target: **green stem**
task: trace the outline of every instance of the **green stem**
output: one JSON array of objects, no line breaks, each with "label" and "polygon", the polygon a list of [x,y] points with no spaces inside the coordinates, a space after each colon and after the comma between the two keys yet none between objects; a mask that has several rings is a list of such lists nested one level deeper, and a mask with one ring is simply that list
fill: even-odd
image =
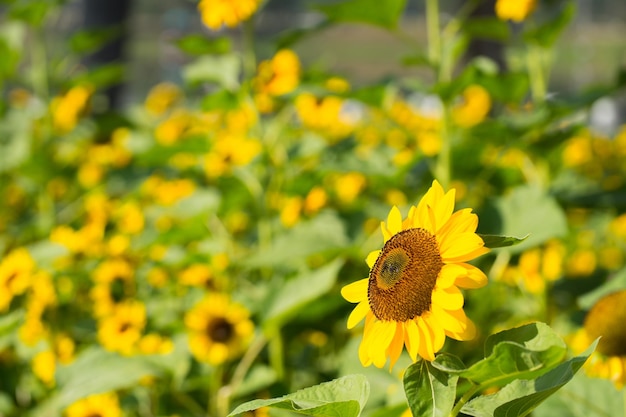
[{"label": "green stem", "polygon": [[213,416],[220,417],[225,416],[228,414],[220,414],[218,403],[218,394],[220,389],[222,385],[223,377],[223,368],[221,365],[217,365],[214,369],[211,375],[209,385],[209,393],[208,398],[207,411],[209,416]]},{"label": "green stem", "polygon": [[245,21],[242,28],[243,32],[243,62],[244,76],[246,80],[251,80],[254,76],[256,72],[256,62],[255,43],[254,16],[249,19],[250,20]]},{"label": "green stem", "polygon": [[451,181],[451,138],[448,127],[448,113],[444,106],[442,117],[442,125],[440,133],[441,139],[441,148],[437,158],[434,170],[434,176],[440,183],[444,189],[448,189]]},{"label": "green stem", "polygon": [[475,385],[465,392],[465,393],[454,406],[450,414],[450,417],[456,417],[459,413],[463,406],[481,389],[481,385]]},{"label": "green stem", "polygon": [[545,99],[547,90],[546,83],[546,76],[543,63],[542,49],[540,46],[530,45],[528,48],[526,56],[529,76],[531,87],[531,91],[534,101],[539,102],[543,102]]},{"label": "green stem", "polygon": [[432,64],[438,67],[440,63],[441,55],[441,44],[438,0],[426,0],[426,19],[428,42],[428,57]]},{"label": "green stem", "polygon": [[243,381],[248,371],[266,344],[267,340],[263,334],[259,333],[249,347],[239,363],[237,365],[229,384],[219,389],[217,401],[218,415],[227,415],[230,407],[230,401],[233,395],[237,390]]},{"label": "green stem", "polygon": [[270,363],[276,374],[278,380],[283,380],[285,373],[283,359],[283,342],[281,332],[279,328],[271,329],[271,334],[268,347],[269,349],[269,359]]}]

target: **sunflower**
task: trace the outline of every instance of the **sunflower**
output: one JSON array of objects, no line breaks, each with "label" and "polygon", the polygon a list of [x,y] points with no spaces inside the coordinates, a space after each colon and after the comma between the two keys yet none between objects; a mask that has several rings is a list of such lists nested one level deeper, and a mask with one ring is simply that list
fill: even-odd
[{"label": "sunflower", "polygon": [[232,302],[227,295],[214,293],[207,296],[190,310],[185,317],[185,324],[189,333],[189,344],[192,354],[200,361],[215,365],[219,365],[239,355],[247,346],[254,332],[254,325],[249,319],[249,313],[242,305]]},{"label": "sunflower", "polygon": [[433,181],[432,185],[417,206],[411,207],[407,218],[403,220],[399,209],[394,206],[390,211],[386,223],[381,223],[384,244],[381,250],[371,252],[365,260],[370,268],[369,277],[342,287],[342,296],[349,302],[358,303],[348,318],[347,328],[352,328],[365,317],[364,336],[359,349],[359,357],[363,366],[375,365],[380,368],[384,366],[389,356],[391,369],[405,346],[412,360],[416,361],[418,355],[427,360],[434,360],[435,353],[441,349],[447,336],[457,340],[469,340],[475,336],[475,326],[466,316],[463,309],[464,297],[458,288],[477,288],[486,284],[487,278],[483,272],[466,262],[488,252],[481,237],[475,233],[479,221],[469,208],[454,212],[455,189],[445,193],[438,181]]},{"label": "sunflower", "polygon": [[117,394],[110,392],[109,393],[95,394],[79,400],[67,407],[64,415],[67,417],[120,417],[122,414]]},{"label": "sunflower", "polygon": [[621,290],[609,294],[599,299],[588,312],[585,318],[583,326],[573,337],[571,344],[574,351],[582,353],[596,338],[600,337],[596,350],[584,366],[588,375],[609,380],[613,382],[617,389],[621,389],[626,382],[626,328],[623,324],[626,320],[626,290]]}]

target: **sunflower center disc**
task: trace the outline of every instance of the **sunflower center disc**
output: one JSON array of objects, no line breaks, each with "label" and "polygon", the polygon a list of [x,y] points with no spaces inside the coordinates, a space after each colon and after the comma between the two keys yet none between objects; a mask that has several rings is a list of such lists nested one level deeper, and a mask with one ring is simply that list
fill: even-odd
[{"label": "sunflower center disc", "polygon": [[608,356],[621,356],[626,355],[626,327],[624,324],[626,321],[626,291],[619,291],[610,294],[600,299],[589,312],[584,323],[585,330],[592,339],[602,336],[596,349],[601,353]]},{"label": "sunflower center disc", "polygon": [[216,318],[209,323],[207,330],[208,335],[210,339],[216,342],[225,343],[229,341],[233,335],[234,331],[232,324],[223,318]]},{"label": "sunflower center disc", "polygon": [[374,314],[379,320],[396,321],[406,321],[419,316],[430,309],[432,293],[438,276],[444,264],[434,235],[422,228],[414,228],[399,232],[390,238],[383,247],[380,254],[370,272],[368,286],[368,297],[370,306]]}]

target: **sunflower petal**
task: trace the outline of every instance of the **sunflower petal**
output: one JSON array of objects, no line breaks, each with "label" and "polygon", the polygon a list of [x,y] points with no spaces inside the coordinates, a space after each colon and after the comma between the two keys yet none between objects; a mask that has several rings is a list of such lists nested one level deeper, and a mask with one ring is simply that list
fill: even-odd
[{"label": "sunflower petal", "polygon": [[478,216],[474,213],[472,213],[472,208],[465,208],[467,209],[462,209],[452,214],[446,224],[442,226],[438,232],[438,234],[441,238],[443,240],[449,236],[460,233],[464,233],[475,232],[478,225]]},{"label": "sunflower petal", "polygon": [[447,288],[455,284],[459,277],[467,273],[466,269],[461,266],[457,264],[445,264],[442,268],[437,279],[436,286],[443,289]]},{"label": "sunflower petal", "polygon": [[489,248],[483,246],[478,248],[461,256],[455,257],[448,257],[443,261],[446,263],[461,263],[469,261],[476,258],[489,252]]},{"label": "sunflower petal", "polygon": [[424,320],[431,330],[433,335],[433,344],[434,352],[441,350],[445,342],[445,332],[443,328],[439,323],[435,316],[431,313],[427,313],[422,316]]},{"label": "sunflower petal", "polygon": [[365,318],[367,314],[370,310],[368,301],[364,300],[357,304],[349,316],[347,323],[347,328],[350,329],[354,328],[359,322]]},{"label": "sunflower petal", "polygon": [[372,325],[375,318],[372,312],[366,315],[366,320],[363,334],[363,338],[359,347],[358,353],[361,364],[365,367],[369,366],[372,362],[371,358],[368,353],[369,347],[369,340],[371,339],[372,329]]},{"label": "sunflower petal", "polygon": [[387,220],[387,228],[389,232],[393,235],[397,233],[402,230],[402,216],[400,211],[397,206],[394,205],[391,209],[388,215]]},{"label": "sunflower petal", "polygon": [[350,302],[354,303],[358,303],[366,299],[367,299],[368,283],[369,279],[365,278],[354,282],[345,286],[341,290],[341,294],[343,298]]},{"label": "sunflower petal", "polygon": [[404,327],[401,322],[397,322],[394,337],[387,351],[387,355],[390,359],[390,373],[399,358],[402,352],[404,345]]},{"label": "sunflower petal", "polygon": [[[454,265],[464,268],[466,270],[466,274],[462,275],[459,275],[454,283],[457,287],[464,288],[472,289],[476,288],[480,288],[487,284],[488,280],[486,274],[478,268],[472,265],[464,263]],[[439,280],[436,284],[439,285]]]},{"label": "sunflower petal", "polygon": [[[431,307],[433,313],[438,321],[446,332],[447,335],[450,332],[455,334],[462,333],[465,329],[465,323],[467,319],[462,309],[450,311],[445,309],[440,305],[433,303]],[[458,313],[460,310],[462,317]]]},{"label": "sunflower petal", "polygon": [[405,344],[408,352],[414,363],[417,358],[417,354],[419,349],[420,343],[420,338],[419,331],[417,325],[414,320],[409,320],[404,323],[405,331]]},{"label": "sunflower petal", "polygon": [[[473,322],[469,318],[465,317],[465,321],[464,325],[465,327],[463,331],[459,332],[446,331],[446,335],[454,339],[462,341],[471,340],[475,337],[476,333],[476,328]],[[459,310],[457,311],[463,312],[463,310]]]},{"label": "sunflower petal", "polygon": [[372,268],[381,252],[381,250],[376,250],[369,253],[366,259],[366,262],[369,268]]},{"label": "sunflower petal", "polygon": [[394,336],[396,328],[396,322],[376,320],[373,324],[372,333],[369,342],[368,353],[373,363],[376,367],[381,368],[385,365],[387,359],[386,354],[388,348]]},{"label": "sunflower petal", "polygon": [[485,246],[481,237],[474,233],[460,233],[458,234],[452,235],[447,239],[439,241],[442,260],[446,263],[450,263],[450,259],[457,259],[465,256]]},{"label": "sunflower petal", "polygon": [[455,285],[445,289],[435,288],[432,294],[432,303],[438,305],[447,310],[457,310],[463,307],[464,302],[464,298],[462,294],[459,289]]},{"label": "sunflower petal", "polygon": [[420,316],[416,321],[420,332],[421,342],[420,344],[419,355],[423,358],[429,361],[433,361],[435,357],[434,358],[433,336],[429,328]]}]

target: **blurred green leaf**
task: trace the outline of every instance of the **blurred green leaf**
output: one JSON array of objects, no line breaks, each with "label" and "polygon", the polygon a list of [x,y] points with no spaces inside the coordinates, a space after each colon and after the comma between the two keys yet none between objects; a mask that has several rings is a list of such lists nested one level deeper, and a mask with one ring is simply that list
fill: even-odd
[{"label": "blurred green leaf", "polygon": [[224,54],[230,52],[231,48],[231,40],[227,37],[223,37],[212,39],[210,39],[205,36],[197,34],[193,34],[182,37],[176,40],[176,45],[184,52],[191,55],[220,54]]},{"label": "blurred green leaf", "polygon": [[276,382],[277,378],[276,370],[266,365],[259,364],[251,368],[243,382],[237,389],[234,395],[238,397],[254,394]]},{"label": "blurred green leaf", "polygon": [[626,410],[624,402],[625,398],[623,390],[618,390],[611,381],[601,378],[591,378],[582,373],[574,378],[566,385],[549,398],[533,412],[533,417],[551,417],[555,416],[564,417],[597,417],[620,416],[625,415]]},{"label": "blurred green leaf", "polygon": [[626,289],[626,268],[623,268],[611,276],[604,284],[592,291],[578,298],[577,303],[579,307],[586,310],[591,309],[596,302],[603,297],[617,291]]},{"label": "blurred green leaf", "polygon": [[531,379],[543,374],[558,364],[566,354],[566,345],[549,326],[543,323],[533,323],[527,325],[503,331],[490,336],[486,341],[485,350],[485,358],[459,373],[459,375],[477,384],[493,387],[500,387],[516,379]]},{"label": "blurred green leaf", "polygon": [[544,23],[538,27],[530,29],[524,33],[524,39],[528,42],[537,44],[545,48],[548,48],[554,45],[560,35],[574,17],[576,13],[576,3],[573,1],[567,1],[567,3],[556,17],[549,21]]},{"label": "blurred green leaf", "polygon": [[319,268],[313,271],[309,271],[293,279],[289,280],[283,284],[278,292],[273,296],[264,318],[264,327],[277,327],[286,321],[289,317],[295,315],[303,307],[308,303],[328,292],[333,286],[335,282],[339,271],[343,263],[343,259],[337,259],[329,264]]},{"label": "blurred green leaf", "polygon": [[466,34],[472,38],[502,41],[507,41],[511,35],[508,23],[495,17],[474,17],[463,22],[462,29]]},{"label": "blurred green leaf", "polygon": [[24,22],[37,27],[41,26],[44,22],[46,17],[54,7],[58,7],[61,1],[53,0],[48,0],[44,1],[38,0],[20,0],[18,1],[11,2],[8,12],[8,16],[13,19],[24,21]]},{"label": "blurred green leaf", "polygon": [[203,111],[213,111],[217,110],[226,111],[230,110],[235,109],[239,106],[239,99],[236,94],[227,90],[220,90],[212,94],[206,95],[202,100],[201,106]]},{"label": "blurred green leaf", "polygon": [[519,244],[528,238],[529,234],[521,238],[509,236],[492,235],[482,234],[478,235],[483,239],[485,246],[491,249],[513,246]]},{"label": "blurred green leaf", "polygon": [[521,417],[529,414],[545,400],[570,381],[593,352],[597,344],[597,339],[584,353],[569,360],[559,365],[547,373],[536,379],[517,379],[494,394],[477,397],[463,406],[460,412],[477,417]]},{"label": "blurred green leaf", "polygon": [[110,27],[79,31],[72,36],[69,41],[69,44],[73,52],[79,54],[83,54],[95,52],[109,42],[121,36],[122,34],[122,28],[118,26],[116,27]]},{"label": "blurred green leaf", "polygon": [[97,67],[83,75],[74,79],[74,84],[90,84],[98,89],[102,89],[121,83],[124,78],[125,70],[125,66],[120,63],[112,63]]},{"label": "blurred green leaf", "polygon": [[239,87],[239,78],[241,63],[240,59],[235,54],[226,54],[217,56],[203,56],[198,58],[183,70],[183,76],[186,82],[192,84],[197,84],[207,82],[211,82],[216,83],[227,89],[234,90]]},{"label": "blurred green leaf", "polygon": [[336,22],[354,22],[370,24],[389,29],[395,29],[404,10],[406,4],[406,0],[389,0],[382,2],[375,0],[349,0],[340,3],[320,6],[315,7],[325,14],[329,20]]},{"label": "blurred green leaf", "polygon": [[0,317],[0,351],[4,350],[4,349],[14,341],[16,332],[23,322],[24,312],[19,310],[17,310],[7,313],[3,313]]},{"label": "blurred green leaf", "polygon": [[243,265],[250,267],[301,265],[309,255],[328,251],[344,249],[349,244],[344,223],[332,212],[323,212],[311,220],[297,224],[294,228],[275,238],[273,243],[269,248],[256,252]]},{"label": "blurred green leaf", "polygon": [[[441,370],[434,366],[431,362],[423,360],[419,360],[407,369],[404,375],[403,380],[404,388],[413,416],[449,416],[455,402],[457,382],[459,377],[458,374],[450,373]],[[463,367],[460,360],[456,359],[453,366],[459,367]],[[452,355],[446,355],[446,360],[450,361],[454,360]]]},{"label": "blurred green leaf", "polygon": [[518,253],[543,243],[551,238],[563,236],[567,231],[567,224],[564,212],[553,197],[549,195],[537,186],[523,185],[515,188],[507,195],[499,198],[494,202],[499,213],[501,222],[500,234],[511,236],[530,236],[523,242],[511,248],[513,252]]},{"label": "blurred green leaf", "polygon": [[311,416],[338,417],[358,417],[369,396],[369,383],[363,375],[349,375],[331,381],[297,391],[297,392],[273,399],[255,400],[245,403],[235,408],[228,416],[234,416],[263,407],[269,407],[285,409]]}]

